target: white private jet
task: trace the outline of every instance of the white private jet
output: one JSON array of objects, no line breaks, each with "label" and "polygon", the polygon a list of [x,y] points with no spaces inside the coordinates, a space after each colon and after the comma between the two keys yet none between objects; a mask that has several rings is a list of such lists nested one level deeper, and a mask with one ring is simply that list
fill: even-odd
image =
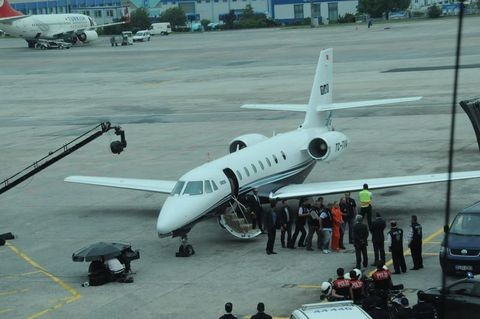
[{"label": "white private jet", "polygon": [[[348,108],[416,101],[422,97],[414,97],[343,103],[332,103],[332,48],[321,51],[308,105],[244,105],[243,108],[307,112],[304,122],[295,130],[268,138],[259,134],[248,134],[235,138],[229,145],[230,154],[202,165],[186,173],[177,181],[171,181],[113,178],[76,176],[70,176],[64,181],[170,194],[160,211],[156,227],[159,236],[182,236],[182,244],[178,252],[189,255],[195,252],[187,242],[187,234],[197,222],[210,217],[219,217],[220,225],[239,238],[253,238],[261,232],[252,228],[243,210],[237,211],[239,197],[257,188],[260,198],[273,200],[340,193],[361,190],[365,182],[371,189],[388,188],[402,186],[447,181],[447,174],[436,174],[325,182],[302,184],[317,162],[333,160],[348,148],[349,143],[346,135],[338,131],[334,131],[331,126],[331,111]],[[452,173],[452,180],[480,177],[480,171]]]},{"label": "white private jet", "polygon": [[59,40],[67,42],[76,42],[78,40],[82,42],[90,42],[99,38],[95,28],[121,24],[125,22],[119,22],[101,25],[97,25],[91,17],[81,14],[70,13],[68,14],[48,14],[27,16],[13,9],[7,0],[0,0],[0,29],[13,36],[20,37],[26,40],[29,48],[34,48],[36,43],[40,40]]}]

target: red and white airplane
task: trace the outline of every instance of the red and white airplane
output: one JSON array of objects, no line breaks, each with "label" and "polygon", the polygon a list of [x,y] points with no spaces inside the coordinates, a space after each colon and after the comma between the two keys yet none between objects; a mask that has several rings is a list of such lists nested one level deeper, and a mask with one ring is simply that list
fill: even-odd
[{"label": "red and white airplane", "polygon": [[58,14],[26,15],[13,9],[7,0],[0,0],[0,29],[9,34],[16,37],[20,37],[26,40],[29,48],[34,48],[36,43],[40,40],[57,40],[74,43],[78,40],[82,42],[90,42],[99,38],[95,28],[126,23],[124,22],[119,22],[101,25],[97,25],[91,17],[81,14],[72,13],[64,14]]},{"label": "red and white airplane", "polygon": [[[357,180],[329,181],[303,184],[303,182],[316,164],[332,160],[340,156],[349,146],[349,138],[340,131],[333,130],[331,123],[331,112],[335,110],[416,101],[422,97],[414,97],[339,103],[332,103],[333,49],[321,50],[309,102],[304,105],[273,104],[259,105],[243,105],[244,108],[304,112],[306,116],[302,125],[292,131],[276,135],[270,138],[260,134],[249,134],[236,137],[229,145],[229,154],[195,168],[186,173],[176,181],[78,176],[67,177],[65,181],[70,182],[170,194],[160,211],[157,222],[156,229],[159,236],[181,236],[183,242],[178,251],[190,255],[193,251],[192,246],[187,244],[187,234],[196,223],[210,217],[218,217],[221,226],[238,238],[255,238],[260,232],[247,226],[249,218],[238,218],[242,212],[229,213],[228,205],[237,208],[238,198],[255,189],[263,200],[273,200],[342,193],[346,191],[357,191],[362,189],[364,183],[368,184],[370,189],[379,189],[439,182],[448,180],[448,174],[436,174],[374,178],[366,178]],[[466,171],[451,174],[451,180],[480,178],[480,171]]]}]

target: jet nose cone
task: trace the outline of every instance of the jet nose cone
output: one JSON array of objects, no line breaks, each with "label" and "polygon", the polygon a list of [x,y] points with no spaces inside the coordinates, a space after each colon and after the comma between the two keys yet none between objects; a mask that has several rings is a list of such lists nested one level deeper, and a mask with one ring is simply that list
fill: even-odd
[{"label": "jet nose cone", "polygon": [[177,201],[172,198],[167,198],[159,214],[156,227],[158,235],[162,237],[170,235],[173,231],[181,227],[181,222],[179,214],[176,214],[179,208],[175,202]]}]

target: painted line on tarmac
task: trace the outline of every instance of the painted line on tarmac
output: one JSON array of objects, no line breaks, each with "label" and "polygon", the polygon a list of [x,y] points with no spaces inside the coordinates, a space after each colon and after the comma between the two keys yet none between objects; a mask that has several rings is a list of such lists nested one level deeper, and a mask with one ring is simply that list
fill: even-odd
[{"label": "painted line on tarmac", "polygon": [[43,267],[34,261],[24,253],[20,251],[17,247],[7,242],[6,246],[14,252],[18,256],[23,259],[38,271],[47,277],[68,292],[71,296],[64,299],[58,303],[46,309],[39,312],[33,314],[27,317],[29,319],[33,319],[38,318],[52,311],[60,308],[67,304],[71,303],[81,298],[80,293],[72,287],[60,279],[49,272]]},{"label": "painted line on tarmac", "polygon": [[0,297],[3,296],[14,295],[18,293],[23,293],[29,291],[28,287],[23,289],[19,289],[13,290],[8,291],[0,292]]},{"label": "painted line on tarmac", "polygon": [[9,308],[1,309],[0,307],[0,315],[3,314],[14,311],[14,309]]},{"label": "painted line on tarmac", "polygon": [[[443,232],[443,226],[436,231],[430,235],[422,241],[422,246],[429,243],[435,238]],[[393,259],[389,259],[385,264],[387,266],[389,266],[393,264]],[[404,250],[404,255],[411,255],[410,250],[409,248]],[[370,276],[377,270],[375,269],[371,271],[367,274]],[[423,252],[422,255],[424,255]],[[437,255],[439,254],[434,254]]]}]

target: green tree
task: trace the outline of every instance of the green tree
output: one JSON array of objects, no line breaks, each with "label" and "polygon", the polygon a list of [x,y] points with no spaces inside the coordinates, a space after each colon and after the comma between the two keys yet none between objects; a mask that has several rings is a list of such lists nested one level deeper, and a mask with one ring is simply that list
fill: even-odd
[{"label": "green tree", "polygon": [[408,8],[410,4],[410,0],[359,0],[358,11],[361,13],[365,13],[370,15],[373,17],[382,17],[383,13],[387,13],[391,11],[404,10]]},{"label": "green tree", "polygon": [[432,18],[432,19],[441,17],[442,11],[436,4],[427,8],[427,14],[428,18]]},{"label": "green tree", "polygon": [[226,29],[233,29],[234,25],[234,21],[236,20],[236,16],[234,12],[234,10],[230,10],[228,14],[224,16],[224,20],[223,20],[225,24]]},{"label": "green tree", "polygon": [[266,15],[262,13],[255,13],[251,5],[247,4],[245,8],[239,21],[239,23],[240,27],[245,28],[253,28],[266,27],[267,25],[266,19]]},{"label": "green tree", "polygon": [[143,8],[138,8],[140,9],[137,9],[131,13],[130,22],[130,28],[132,31],[145,30],[149,29],[151,25],[149,18],[149,14],[147,9]]},{"label": "green tree", "polygon": [[186,16],[184,12],[181,8],[177,7],[173,7],[168,9],[161,13],[160,18],[160,22],[170,22],[172,28],[185,25],[186,20],[187,20]]}]

